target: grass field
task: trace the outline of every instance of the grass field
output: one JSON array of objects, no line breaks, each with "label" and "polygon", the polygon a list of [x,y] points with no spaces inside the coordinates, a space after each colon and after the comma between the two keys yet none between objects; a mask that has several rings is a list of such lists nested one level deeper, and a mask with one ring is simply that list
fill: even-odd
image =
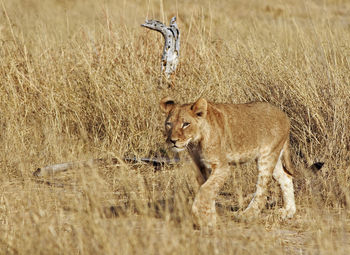
[{"label": "grass field", "polygon": [[[0,20],[0,254],[350,254],[350,25],[350,2],[345,0],[274,0],[264,1],[224,0],[220,1],[150,0],[142,1],[100,0],[1,0]],[[31,175],[36,168],[55,163],[104,157],[145,156],[158,154],[167,148],[162,131],[164,118],[157,102],[166,95],[171,95],[181,102],[195,101],[200,95],[214,102],[230,102],[267,101],[283,109],[292,120],[291,140],[292,156],[296,174],[294,178],[297,212],[292,220],[280,220],[276,212],[282,204],[279,188],[273,181],[270,185],[269,204],[257,221],[237,222],[234,211],[246,207],[255,188],[257,170],[253,163],[235,167],[217,199],[220,222],[217,230],[208,234],[193,229],[190,208],[194,197],[193,166],[189,161],[157,171],[147,164],[80,168],[45,179],[36,179]],[[160,58],[163,44],[162,34],[140,27],[146,18],[167,22],[176,14],[181,34],[181,59],[172,90],[159,83]],[[326,162],[321,171],[313,173],[308,166],[317,161]],[[117,209],[117,217],[108,209],[112,206]]]}]

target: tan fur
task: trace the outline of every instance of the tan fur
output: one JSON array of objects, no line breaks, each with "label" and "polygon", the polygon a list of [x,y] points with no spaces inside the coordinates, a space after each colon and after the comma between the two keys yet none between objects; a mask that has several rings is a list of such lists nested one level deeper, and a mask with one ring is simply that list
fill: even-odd
[{"label": "tan fur", "polygon": [[[216,225],[215,198],[230,172],[229,162],[238,163],[254,159],[258,162],[259,174],[256,191],[253,198],[245,212],[250,214],[259,212],[264,204],[266,186],[272,175],[279,183],[281,187],[284,201],[283,217],[293,217],[295,210],[294,193],[292,179],[293,170],[289,154],[289,140],[290,122],[286,114],[277,108],[267,103],[259,102],[243,104],[223,104],[211,103],[201,98],[194,103],[178,105],[169,96],[160,101],[161,108],[167,115],[165,123],[165,128],[167,135],[167,142],[171,144],[172,149],[179,151],[186,148],[199,170],[197,178],[201,186],[194,201],[192,208],[194,218],[199,225],[212,226]],[[282,158],[286,168],[284,172],[282,165]]]}]

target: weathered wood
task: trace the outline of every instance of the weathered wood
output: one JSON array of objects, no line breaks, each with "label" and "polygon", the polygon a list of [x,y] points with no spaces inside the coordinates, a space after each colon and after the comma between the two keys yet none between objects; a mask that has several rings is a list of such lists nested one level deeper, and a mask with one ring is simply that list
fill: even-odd
[{"label": "weathered wood", "polygon": [[167,78],[169,78],[171,74],[175,73],[179,61],[180,49],[180,33],[176,21],[176,15],[170,20],[170,26],[168,27],[159,21],[155,20],[147,20],[141,26],[160,32],[163,36],[165,40],[161,62],[161,72],[164,73]]},{"label": "weathered wood", "polygon": [[95,166],[100,164],[101,160],[99,159],[89,159],[91,160],[81,161],[67,162],[63,163],[55,164],[43,167],[38,169],[32,174],[36,177],[48,176],[56,174],[62,172],[64,172],[70,169],[80,167],[90,167]]},{"label": "weathered wood", "polygon": [[136,164],[143,163],[150,164],[155,167],[156,170],[165,165],[171,165],[179,163],[180,159],[176,157],[172,159],[166,157],[148,158],[125,157],[122,160],[117,158],[105,159],[91,159],[84,161],[80,161],[68,162],[56,164],[51,165],[39,168],[32,174],[36,177],[40,177],[54,175],[61,172],[64,172],[71,169],[81,167],[93,167],[107,165],[117,165],[115,166],[126,164]]}]

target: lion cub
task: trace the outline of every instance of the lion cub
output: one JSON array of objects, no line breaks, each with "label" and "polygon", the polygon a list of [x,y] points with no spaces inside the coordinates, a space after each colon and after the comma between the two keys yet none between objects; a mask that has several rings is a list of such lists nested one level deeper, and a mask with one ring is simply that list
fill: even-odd
[{"label": "lion cub", "polygon": [[[167,141],[175,151],[185,150],[186,148],[199,170],[197,179],[201,185],[193,203],[192,212],[196,223],[202,226],[215,226],[216,221],[215,198],[230,172],[229,162],[239,163],[254,159],[257,161],[259,173],[254,196],[244,213],[257,214],[265,204],[265,191],[271,176],[279,183],[283,195],[284,207],[281,211],[282,217],[291,218],[296,211],[292,178],[293,171],[290,159],[289,142],[290,122],[286,114],[277,108],[267,103],[259,102],[243,104],[231,104],[211,103],[202,98],[193,103],[178,105],[169,96],[161,100],[160,104],[161,108],[167,115],[165,126]],[[282,166],[282,159],[285,167]]]}]

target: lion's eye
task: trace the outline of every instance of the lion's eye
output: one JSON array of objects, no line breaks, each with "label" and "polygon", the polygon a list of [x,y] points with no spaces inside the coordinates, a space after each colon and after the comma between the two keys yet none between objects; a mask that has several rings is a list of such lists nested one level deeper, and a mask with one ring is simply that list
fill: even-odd
[{"label": "lion's eye", "polygon": [[189,122],[184,122],[182,126],[183,129],[187,128],[190,124]]}]

